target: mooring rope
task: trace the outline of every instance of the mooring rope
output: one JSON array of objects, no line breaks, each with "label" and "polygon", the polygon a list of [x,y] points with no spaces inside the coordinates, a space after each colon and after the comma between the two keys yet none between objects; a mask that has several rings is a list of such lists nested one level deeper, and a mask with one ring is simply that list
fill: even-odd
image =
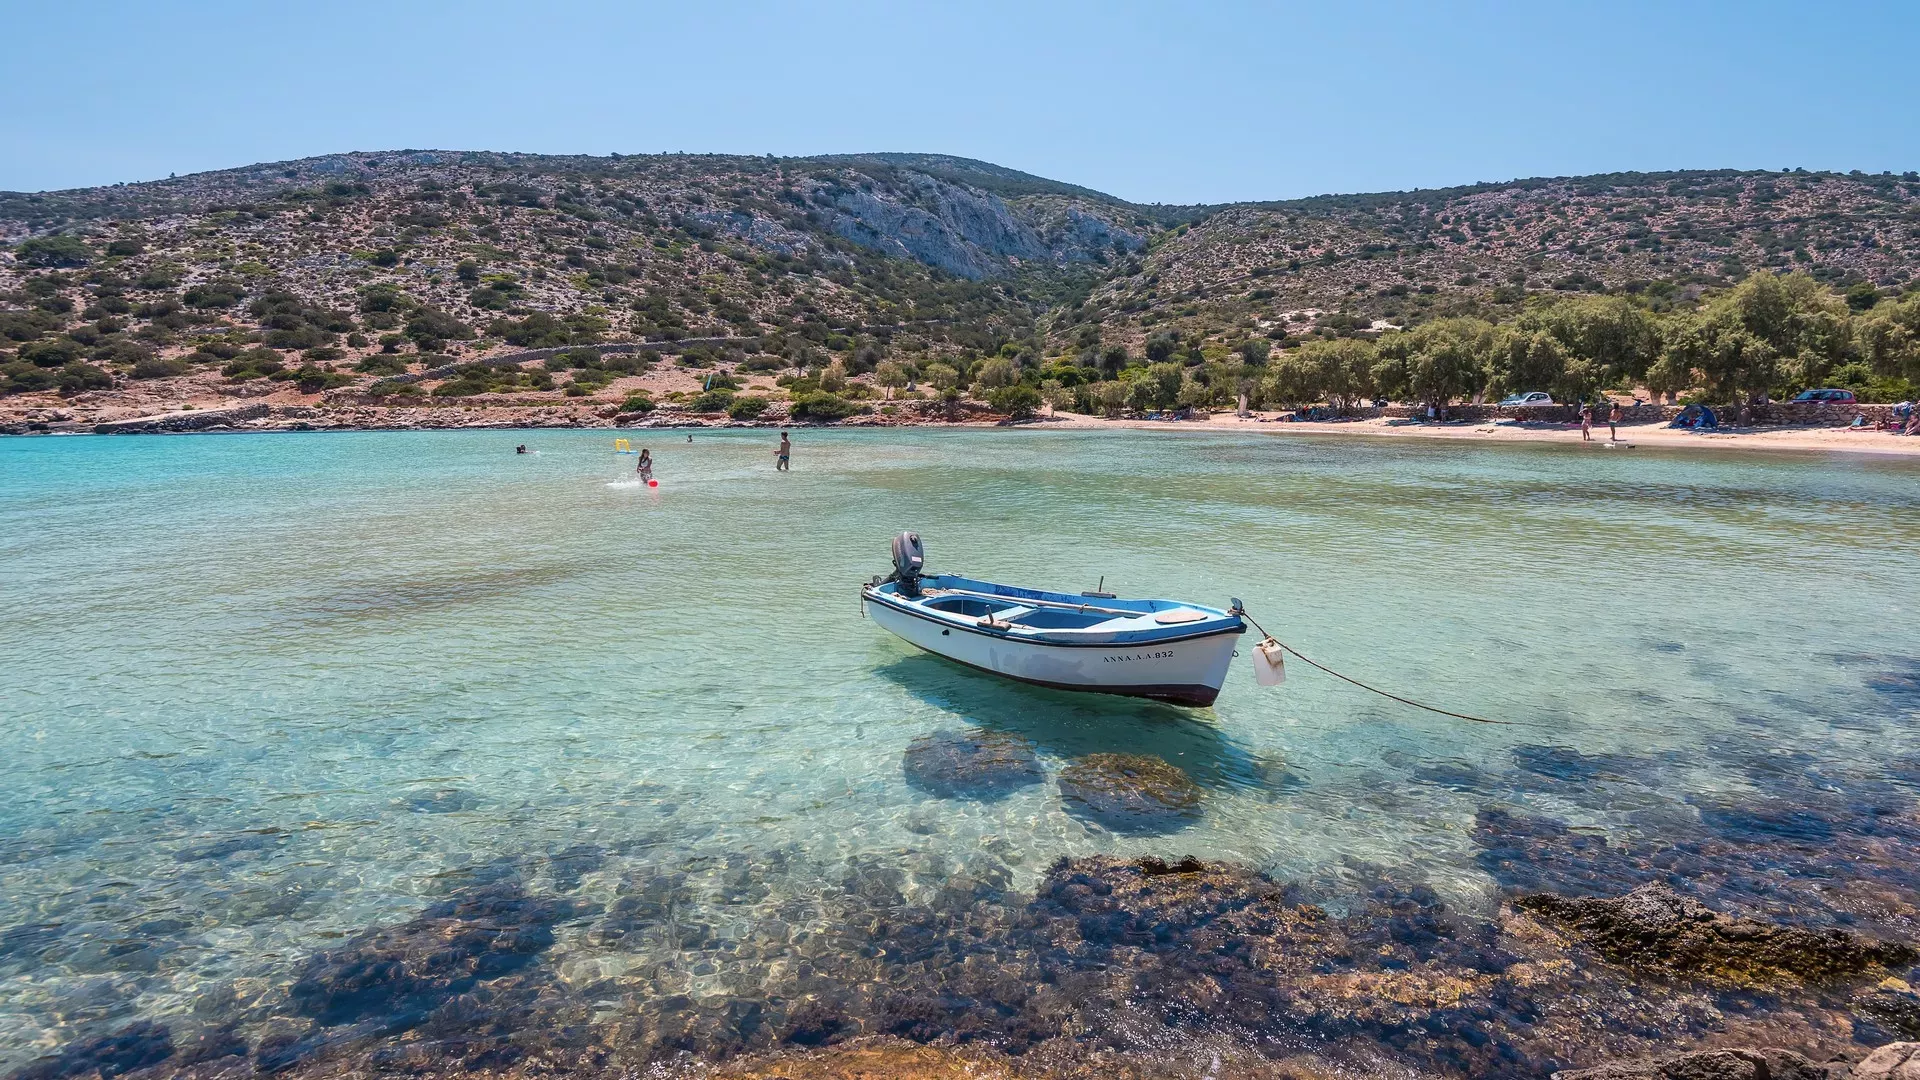
[{"label": "mooring rope", "polygon": [[1313,667],[1336,678],[1369,692],[1408,706],[1441,715],[1473,722],[1503,726],[1528,726],[1516,722],[1490,719],[1445,709],[1422,703],[1378,688],[1330,668],[1312,659],[1268,633],[1242,607],[1238,613],[1245,618],[1269,641]]}]

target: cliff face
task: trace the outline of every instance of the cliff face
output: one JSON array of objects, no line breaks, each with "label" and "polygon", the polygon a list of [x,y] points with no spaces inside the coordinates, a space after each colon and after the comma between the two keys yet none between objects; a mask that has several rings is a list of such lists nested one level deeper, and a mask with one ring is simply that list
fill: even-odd
[{"label": "cliff face", "polygon": [[960,277],[976,279],[1009,273],[1031,263],[1052,264],[1099,261],[1110,251],[1135,251],[1145,246],[1146,229],[1123,225],[1114,209],[1053,197],[1029,197],[1012,204],[993,194],[921,173],[898,174],[892,186],[831,187],[824,189],[832,230],[842,237],[897,257],[911,258]]}]

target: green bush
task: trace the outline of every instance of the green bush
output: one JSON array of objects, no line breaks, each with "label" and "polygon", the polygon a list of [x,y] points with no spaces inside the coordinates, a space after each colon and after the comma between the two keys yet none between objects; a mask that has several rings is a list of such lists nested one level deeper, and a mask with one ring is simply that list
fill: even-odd
[{"label": "green bush", "polygon": [[132,371],[132,377],[136,379],[150,379],[174,377],[183,374],[191,370],[192,365],[184,360],[150,357],[136,362]]},{"label": "green bush", "polygon": [[117,239],[107,244],[106,255],[114,257],[136,256],[144,252],[144,246],[140,241],[132,239]]},{"label": "green bush", "polygon": [[255,348],[240,354],[222,368],[222,374],[237,381],[242,381],[275,375],[284,369],[278,353],[266,348]]},{"label": "green bush", "polygon": [[717,389],[702,392],[687,403],[688,411],[698,413],[718,413],[727,411],[734,397],[732,390]]},{"label": "green bush", "polygon": [[111,388],[114,381],[108,372],[98,367],[87,363],[75,362],[67,365],[61,369],[58,375],[58,384],[61,394],[69,396],[90,390]]},{"label": "green bush", "polygon": [[1021,384],[993,389],[988,396],[989,405],[994,411],[1006,414],[1011,419],[1019,420],[1032,417],[1041,403],[1041,396],[1033,387]]},{"label": "green bush", "polygon": [[364,390],[367,395],[378,398],[386,398],[403,396],[408,397],[422,396],[425,392],[418,384],[388,380],[378,380]]},{"label": "green bush", "polygon": [[727,416],[736,420],[753,420],[758,418],[766,409],[770,403],[764,396],[754,395],[741,395],[735,397],[726,407]]},{"label": "green bush", "polygon": [[405,331],[406,336],[412,339],[424,350],[437,348],[440,342],[447,340],[471,340],[477,336],[474,330],[446,313],[436,309],[423,307],[416,311],[408,321]]},{"label": "green bush", "polygon": [[179,267],[170,265],[160,265],[146,268],[135,281],[135,288],[152,291],[169,289],[178,284],[183,272]]},{"label": "green bush", "polygon": [[31,363],[15,362],[0,368],[0,376],[4,376],[4,383],[0,385],[0,391],[7,393],[23,393],[51,389],[58,385],[59,376],[55,371],[41,368]]},{"label": "green bush", "polygon": [[644,391],[634,391],[619,407],[619,411],[630,413],[649,413],[655,408],[655,403]]},{"label": "green bush", "polygon": [[405,373],[408,367],[407,363],[396,357],[382,354],[363,358],[355,365],[355,369],[363,373],[379,375],[392,375]]},{"label": "green bush", "polygon": [[857,405],[831,393],[816,391],[796,398],[792,408],[792,416],[797,420],[829,421],[841,419],[859,410]]},{"label": "green bush", "polygon": [[322,369],[312,365],[305,365],[292,373],[298,390],[304,394],[313,394],[351,384],[353,380],[351,376],[345,373]]},{"label": "green bush", "polygon": [[0,311],[0,336],[16,341],[31,341],[57,328],[61,321],[46,312],[30,311]]},{"label": "green bush", "polygon": [[82,358],[84,348],[80,343],[70,338],[63,337],[30,342],[22,346],[19,351],[19,359],[44,368],[58,368]]},{"label": "green bush", "polygon": [[197,284],[188,288],[183,295],[184,302],[191,307],[206,309],[229,308],[237,304],[245,295],[244,286],[237,282],[222,280]]},{"label": "green bush", "polygon": [[780,357],[769,355],[757,355],[748,358],[737,366],[737,370],[747,372],[768,372],[780,370],[786,366],[786,361]]},{"label": "green bush", "polygon": [[34,267],[78,267],[87,265],[93,258],[92,252],[78,237],[67,235],[58,235],[31,239],[23,242],[15,248],[16,259],[23,265]]}]

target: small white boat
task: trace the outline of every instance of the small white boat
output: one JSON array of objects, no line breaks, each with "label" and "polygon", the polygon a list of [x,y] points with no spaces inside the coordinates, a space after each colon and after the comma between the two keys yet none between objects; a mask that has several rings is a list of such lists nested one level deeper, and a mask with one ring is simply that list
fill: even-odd
[{"label": "small white boat", "polygon": [[1009,586],[952,574],[925,574],[923,549],[916,533],[904,533],[893,540],[894,574],[862,587],[863,606],[877,624],[922,649],[981,670],[1044,687],[1141,697],[1187,706],[1207,707],[1216,700],[1245,625],[1236,601],[1232,611],[1163,599],[1121,599],[1103,592],[1071,594]]}]

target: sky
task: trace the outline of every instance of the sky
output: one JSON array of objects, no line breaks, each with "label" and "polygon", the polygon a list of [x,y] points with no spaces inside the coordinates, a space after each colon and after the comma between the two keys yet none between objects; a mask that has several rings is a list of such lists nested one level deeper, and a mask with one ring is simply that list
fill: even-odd
[{"label": "sky", "polygon": [[1293,3],[822,2],[785,4],[716,0],[663,4],[598,0],[329,3],[0,0],[0,23],[11,42],[0,60],[0,190],[38,191],[137,180],[350,150],[459,149],[598,154],[684,151],[788,155],[882,151],[934,152],[976,158],[1144,202],[1198,203],[1431,187],[1524,177],[1688,168],[1920,169],[1920,94],[1909,79],[1920,36],[1920,3],[1851,0],[1477,3],[1347,2]]}]

